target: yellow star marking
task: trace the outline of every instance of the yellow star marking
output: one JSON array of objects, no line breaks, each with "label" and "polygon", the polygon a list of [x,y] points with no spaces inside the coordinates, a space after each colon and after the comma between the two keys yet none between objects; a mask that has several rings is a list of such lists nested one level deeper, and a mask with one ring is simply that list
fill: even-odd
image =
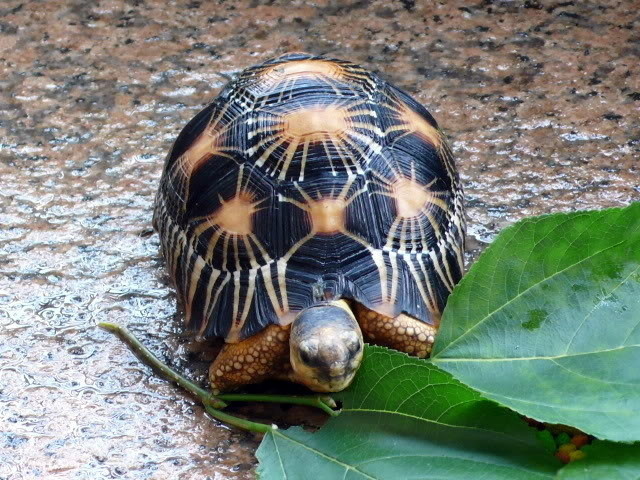
[{"label": "yellow star marking", "polygon": [[209,221],[210,223],[218,226],[226,232],[235,235],[249,235],[252,231],[252,218],[254,213],[259,210],[256,206],[261,202],[254,202],[252,197],[248,194],[242,193],[225,202],[221,197],[220,200],[222,204],[214,213]]},{"label": "yellow star marking", "polygon": [[341,199],[325,199],[327,200],[315,201],[310,203],[308,211],[315,231],[320,234],[331,234],[340,232],[345,228],[346,210],[346,202]]},{"label": "yellow star marking", "polygon": [[[206,289],[205,303],[201,315],[205,319],[200,334],[204,334],[211,313],[227,283],[231,281],[233,292],[232,326],[227,336],[227,341],[237,341],[247,318],[255,295],[257,272],[264,265],[268,265],[272,260],[253,231],[253,215],[260,210],[259,206],[265,199],[255,201],[256,196],[249,188],[249,176],[245,177],[243,164],[238,173],[235,195],[226,200],[219,196],[220,206],[211,214],[195,218],[190,221],[196,225],[193,231],[194,245],[203,233],[210,229],[214,230],[212,235],[207,241],[207,252],[203,257],[206,262],[211,263],[214,257],[216,246],[222,243],[220,256],[222,265],[218,268],[213,268]],[[198,262],[191,273],[189,279],[190,288],[189,303],[193,297],[192,291],[196,288],[203,270]],[[241,279],[241,246],[248,258],[251,267],[248,272],[246,291]],[[274,310],[279,311],[270,277],[266,276],[264,280],[271,300],[274,304]],[[223,272],[225,276],[213,292],[214,283]],[[186,307],[191,314],[191,304]]]},{"label": "yellow star marking", "polygon": [[307,139],[312,142],[321,140],[326,137],[339,134],[345,131],[348,127],[347,117],[348,113],[344,109],[333,106],[323,107],[316,107],[299,109],[287,114],[283,118],[283,133],[287,136],[302,141]]},{"label": "yellow star marking", "polygon": [[344,69],[339,65],[333,62],[325,60],[297,60],[275,65],[264,72],[264,75],[279,78],[290,76],[315,76],[320,75],[339,79],[344,77]]},{"label": "yellow star marking", "polygon": [[391,126],[384,131],[384,135],[397,131],[405,131],[396,140],[410,134],[416,134],[424,140],[434,146],[439,152],[444,143],[440,131],[429,123],[424,117],[404,103],[393,97],[387,95],[389,102],[386,104],[396,115],[397,124]]},{"label": "yellow star marking", "polygon": [[420,214],[430,197],[431,196],[424,186],[413,180],[405,178],[401,178],[392,184],[393,194],[396,201],[398,216],[405,218],[409,218],[414,217]]},{"label": "yellow star marking", "polygon": [[222,120],[229,107],[229,103],[216,114],[212,116],[207,126],[197,138],[192,143],[188,150],[183,153],[175,162],[175,168],[182,172],[187,179],[190,178],[191,174],[207,159],[215,155],[233,158],[224,151],[239,151],[239,149],[231,146],[226,148],[224,139],[233,122],[224,124]]}]

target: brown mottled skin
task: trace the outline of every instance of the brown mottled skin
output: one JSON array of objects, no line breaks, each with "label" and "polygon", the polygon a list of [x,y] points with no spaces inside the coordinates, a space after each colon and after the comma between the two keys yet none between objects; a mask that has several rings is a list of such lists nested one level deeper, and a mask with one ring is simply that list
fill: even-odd
[{"label": "brown mottled skin", "polygon": [[290,326],[271,325],[262,331],[240,343],[226,343],[210,367],[209,377],[212,390],[215,394],[236,389],[243,385],[261,382],[271,378],[287,379],[292,370],[289,360],[289,344]]},{"label": "brown mottled skin", "polygon": [[431,352],[437,328],[404,314],[391,318],[370,310],[359,304],[354,304],[354,311],[364,335],[373,343],[395,349],[420,358],[426,358]]},{"label": "brown mottled skin", "polygon": [[[271,325],[261,332],[239,343],[225,345],[209,369],[210,384],[215,394],[236,389],[247,384],[258,383],[268,379],[278,379],[296,381],[290,362],[290,325],[285,326]],[[391,318],[368,309],[360,304],[355,303],[351,306],[365,338],[376,344],[386,346],[420,358],[429,357],[437,329],[432,326],[404,314]]]}]

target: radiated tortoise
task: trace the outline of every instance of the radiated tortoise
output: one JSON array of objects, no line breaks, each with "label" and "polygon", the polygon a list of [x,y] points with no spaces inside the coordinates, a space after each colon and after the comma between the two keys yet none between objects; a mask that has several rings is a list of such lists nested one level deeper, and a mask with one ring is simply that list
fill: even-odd
[{"label": "radiated tortoise", "polygon": [[449,146],[432,115],[408,94],[361,67],[350,62],[297,53],[285,55],[245,70],[183,128],[167,157],[156,202],[153,224],[160,235],[162,252],[189,326],[202,338],[223,337],[227,342],[210,369],[210,379],[215,393],[271,378],[286,378],[318,391],[338,391],[350,384],[363,356],[363,339],[421,357],[429,355],[446,299],[463,273],[464,216],[462,190]]}]

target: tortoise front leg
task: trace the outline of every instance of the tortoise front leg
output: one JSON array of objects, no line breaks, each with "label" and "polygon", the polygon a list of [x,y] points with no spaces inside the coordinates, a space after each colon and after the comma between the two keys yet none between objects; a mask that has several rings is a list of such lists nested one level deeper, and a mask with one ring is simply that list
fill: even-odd
[{"label": "tortoise front leg", "polygon": [[209,372],[210,384],[214,394],[217,395],[221,392],[234,390],[244,385],[258,383],[268,379],[283,379],[288,380],[292,371],[289,359],[289,342],[290,326],[271,325],[260,332],[238,343],[229,343],[224,346],[210,367]]},{"label": "tortoise front leg", "polygon": [[355,304],[354,311],[356,318],[365,336],[375,344],[391,348],[422,358],[428,357],[431,352],[437,330],[435,326],[429,325],[406,314],[402,314],[394,318],[385,316],[365,307],[360,304]]}]

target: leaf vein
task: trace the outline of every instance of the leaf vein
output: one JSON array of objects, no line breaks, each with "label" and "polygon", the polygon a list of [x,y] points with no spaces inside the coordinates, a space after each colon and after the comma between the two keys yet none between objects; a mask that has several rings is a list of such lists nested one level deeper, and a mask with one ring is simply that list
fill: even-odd
[{"label": "leaf vein", "polygon": [[486,358],[460,358],[452,357],[441,359],[433,359],[435,364],[437,360],[438,364],[453,362],[500,362],[519,361],[542,360],[547,360],[578,357],[584,355],[590,355],[610,352],[632,348],[640,347],[640,344],[634,344],[630,345],[624,345],[608,349],[604,349],[596,351],[584,352],[569,354],[565,354],[545,356],[517,357]]},{"label": "leaf vein", "polygon": [[529,291],[536,287],[565,272],[598,255],[625,243],[624,240],[615,244],[611,245],[588,256],[573,264],[569,265],[563,269],[554,273],[548,277],[538,282],[536,282],[504,303],[481,319],[465,332],[463,332],[460,336],[453,340],[441,350],[436,353],[435,357],[439,357],[447,350],[457,343],[471,332],[490,318],[495,314],[509,305]]},{"label": "leaf vein", "polygon": [[322,452],[321,451],[303,443],[292,437],[289,437],[280,432],[276,430],[271,432],[274,435],[278,435],[284,439],[289,441],[320,456],[341,466],[346,469],[355,471],[365,477],[372,480],[376,480],[375,478],[365,473],[353,466],[346,464],[338,459]]},{"label": "leaf vein", "polygon": [[600,383],[604,383],[606,385],[620,385],[637,386],[637,383],[632,383],[624,382],[609,380],[605,380],[583,374],[583,373],[575,371],[560,363],[553,359],[550,360],[561,368],[572,374],[582,377],[588,380]]},{"label": "leaf vein", "polygon": [[512,443],[515,442],[525,445],[529,448],[531,444],[519,437],[515,437],[507,432],[503,432],[498,430],[488,430],[490,429],[475,426],[465,425],[458,425],[451,423],[444,423],[437,420],[422,417],[402,412],[394,412],[385,410],[375,409],[350,408],[343,411],[347,412],[376,413],[387,415],[397,415],[428,423],[459,429],[468,429],[481,432],[490,432],[493,434],[497,434],[509,439]]},{"label": "leaf vein", "polygon": [[625,278],[617,285],[613,289],[599,301],[595,303],[592,309],[587,313],[582,321],[574,333],[572,337],[568,343],[565,353],[566,354],[569,350],[578,333],[582,328],[586,322],[593,312],[621,286],[625,284],[628,279],[634,274],[640,270],[640,264],[638,267]]}]

